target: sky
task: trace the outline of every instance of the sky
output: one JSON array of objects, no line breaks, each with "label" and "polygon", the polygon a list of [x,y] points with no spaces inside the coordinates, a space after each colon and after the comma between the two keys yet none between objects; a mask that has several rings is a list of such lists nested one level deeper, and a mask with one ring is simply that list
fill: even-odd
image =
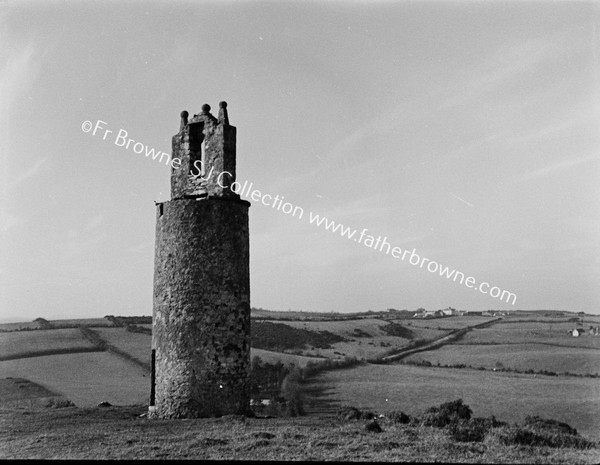
[{"label": "sky", "polygon": [[[305,213],[300,219],[254,201],[249,211],[251,306],[269,309],[338,312],[396,309],[554,309],[600,313],[600,4],[592,2],[436,1],[181,2],[152,1],[10,2],[0,3],[0,294],[0,319],[71,318],[151,314],[156,201],[169,200],[169,166],[116,144],[118,131],[146,147],[170,153],[172,136],[178,132],[182,109],[194,115],[207,102],[217,114],[219,101],[227,101],[231,125],[237,126],[237,178],[266,194],[282,197]],[[310,221],[311,213],[356,231],[352,239]],[[371,236],[409,253],[402,259],[372,245]],[[440,275],[443,266],[472,278],[471,287]],[[114,131],[107,135],[82,130],[86,121]]]}]

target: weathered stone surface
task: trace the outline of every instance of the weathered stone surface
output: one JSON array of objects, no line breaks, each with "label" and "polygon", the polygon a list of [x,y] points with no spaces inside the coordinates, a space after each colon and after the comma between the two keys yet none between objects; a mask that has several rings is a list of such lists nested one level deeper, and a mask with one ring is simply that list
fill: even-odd
[{"label": "weathered stone surface", "polygon": [[171,195],[172,199],[201,196],[208,196],[239,197],[229,189],[236,177],[236,128],[230,125],[227,115],[225,102],[221,103],[225,105],[220,111],[220,121],[211,115],[209,106],[199,114],[194,116],[190,119],[182,112],[181,130],[172,139],[172,158],[180,158],[181,166],[177,168],[172,168],[171,179]]},{"label": "weathered stone surface", "polygon": [[[153,332],[152,346],[155,351],[155,405],[151,416],[162,418],[189,418],[249,413],[250,316],[248,202],[244,201],[227,189],[216,188],[210,178],[206,184],[208,197],[192,194],[189,178],[174,170],[172,174],[172,200],[157,205],[154,283]],[[173,157],[180,156],[189,163],[193,158],[199,132],[202,124],[202,133],[208,142],[207,157],[213,166],[235,168],[235,128],[218,121],[203,107],[203,113],[192,118],[185,124],[182,112],[182,129],[174,138]]]}]

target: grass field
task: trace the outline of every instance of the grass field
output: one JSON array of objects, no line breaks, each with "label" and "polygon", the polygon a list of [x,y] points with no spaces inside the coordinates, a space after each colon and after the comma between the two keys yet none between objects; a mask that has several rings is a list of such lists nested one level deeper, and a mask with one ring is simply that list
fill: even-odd
[{"label": "grass field", "polygon": [[507,446],[492,442],[464,443],[453,441],[444,430],[428,427],[414,427],[381,421],[383,432],[375,433],[365,430],[365,421],[340,421],[330,418],[309,417],[273,419],[254,419],[232,416],[215,419],[180,420],[150,420],[140,417],[145,408],[99,408],[83,410],[74,408],[32,411],[25,415],[20,412],[0,410],[0,459],[154,459],[292,461],[339,461],[416,462],[519,463],[590,464],[597,463],[600,457],[598,448],[586,449],[555,449],[547,447],[523,447]]},{"label": "grass field", "polygon": [[92,349],[93,345],[88,340],[84,338],[81,332],[77,327],[70,329],[54,329],[0,333],[0,360],[22,356],[33,353],[48,352],[59,350],[71,350],[76,351],[80,349]]},{"label": "grass field", "polygon": [[[502,419],[515,422],[528,414],[536,414],[565,421],[585,432],[600,428],[600,421],[594,419],[600,410],[600,384],[597,379],[534,376],[463,369],[440,369],[393,365],[368,366],[325,373],[324,378],[332,387],[330,394],[341,403],[380,409],[400,408],[410,412],[461,397],[481,415],[495,414]],[[600,350],[591,348],[600,338],[588,337],[574,338],[565,333],[572,324],[561,322],[557,318],[523,315],[538,322],[496,323],[489,328],[473,330],[457,343],[412,356],[408,360],[428,360],[434,363],[495,367],[498,361],[505,367],[526,370],[583,373],[600,373]],[[149,373],[124,358],[109,352],[56,355],[0,362],[0,378],[12,377],[28,379],[82,406],[93,406],[104,400],[116,405],[146,403],[149,395]],[[416,339],[435,339],[464,324],[468,326],[486,321],[485,317],[452,317],[432,320],[399,320],[395,322],[412,331],[409,337],[391,336],[383,330],[390,321],[373,318],[332,321],[285,321],[279,322],[295,328],[318,332],[327,331],[345,338],[348,342],[337,342],[329,349],[310,349],[307,353],[333,358],[348,356],[363,358],[374,357],[391,348],[401,347]],[[7,333],[0,333],[0,354],[19,354],[34,350],[80,350],[92,348],[79,329],[52,329]],[[142,362],[150,363],[151,335],[128,332],[123,328],[95,327],[94,331],[111,345]],[[272,364],[280,359],[284,364],[295,363],[301,366],[319,359],[291,353],[280,353],[252,348],[251,353]],[[468,345],[469,340],[480,345]],[[565,347],[548,345],[560,343]]]},{"label": "grass field", "polygon": [[119,349],[128,354],[132,357],[140,361],[149,365],[151,362],[151,353],[152,335],[141,333],[129,332],[124,328],[95,328],[94,331],[109,344]]},{"label": "grass field", "polygon": [[320,320],[341,319],[348,318],[348,314],[333,313],[321,312],[323,313],[314,312],[292,311],[277,311],[251,308],[251,318],[261,318],[289,320]]},{"label": "grass field", "polygon": [[302,351],[303,354],[328,358],[355,357],[361,359],[366,359],[376,357],[392,347],[399,348],[408,345],[413,339],[433,339],[445,335],[447,331],[417,327],[406,326],[406,320],[398,320],[394,323],[401,325],[412,333],[411,338],[392,336],[382,328],[388,326],[391,322],[378,319],[365,318],[365,319],[334,321],[286,321],[282,323],[298,329],[305,329],[311,331],[327,331],[344,338],[347,342],[335,342],[330,349],[310,348]]},{"label": "grass field", "polygon": [[0,378],[24,378],[36,383],[53,392],[64,396],[78,406],[94,406],[103,401],[107,401],[115,405],[127,405],[141,403],[147,403],[149,398],[150,378],[147,372],[140,367],[109,352],[55,355],[6,361],[0,362]]},{"label": "grass field", "polygon": [[411,414],[421,413],[427,407],[460,398],[473,409],[475,415],[480,416],[494,415],[504,421],[522,421],[526,415],[537,415],[566,422],[583,433],[599,437],[600,423],[600,384],[597,379],[540,376],[461,369],[426,368],[403,365],[367,365],[344,370],[331,371],[319,376],[318,381],[330,387],[326,392],[339,403],[383,412],[398,409]]},{"label": "grass field", "polygon": [[405,325],[409,325],[410,328],[429,328],[445,330],[452,330],[480,324],[496,319],[495,317],[469,316],[451,316],[453,317],[435,318],[430,318],[424,319],[416,318],[409,320],[398,320],[398,322]]},{"label": "grass field", "polygon": [[386,326],[388,322],[377,319],[357,319],[359,320],[325,321],[286,321],[285,324],[296,328],[306,329],[312,331],[328,331],[345,338],[352,338],[357,329],[372,336],[379,336],[387,334],[381,330],[381,326]]},{"label": "grass field", "polygon": [[260,357],[265,362],[272,364],[274,364],[280,361],[285,365],[293,364],[303,368],[306,364],[311,362],[314,363],[323,360],[323,358],[312,357],[308,357],[269,351],[261,349],[251,348],[251,359],[256,356]]},{"label": "grass field", "polygon": [[[89,318],[85,319],[72,319],[50,320],[47,322],[56,328],[65,328],[78,326],[99,327],[109,327],[113,326],[112,322],[104,318]],[[0,323],[0,332],[5,331],[17,331],[25,329],[29,329],[36,330],[41,328],[43,326],[37,321],[31,321],[29,322]]]},{"label": "grass field", "polygon": [[0,331],[17,331],[25,329],[37,329],[41,326],[35,322],[17,322],[13,323],[0,323]]},{"label": "grass field", "polygon": [[25,399],[45,397],[55,396],[56,394],[43,387],[22,378],[6,378],[4,379],[0,379],[0,402],[3,406],[7,402]]},{"label": "grass field", "polygon": [[67,326],[77,326],[100,327],[114,327],[113,323],[107,319],[103,318],[89,318],[87,319],[71,319],[53,320],[49,320],[49,323],[56,327]]},{"label": "grass field", "polygon": [[577,326],[572,323],[562,322],[558,323],[546,322],[539,322],[497,323],[487,328],[475,329],[466,334],[457,344],[497,344],[543,342],[544,343],[573,347],[587,347],[600,349],[600,336],[588,336],[574,337],[568,334],[568,330]]},{"label": "grass field", "polygon": [[[123,405],[147,402],[150,381],[148,372],[123,358],[109,352],[88,353],[44,356],[4,361],[0,361],[0,378],[26,378],[73,401],[77,406],[94,406],[103,400],[115,405]],[[91,344],[84,338],[79,329],[53,329],[7,333],[0,333],[0,346],[3,354],[18,355],[34,349],[40,351],[67,348],[75,350],[79,348],[92,348]],[[150,363],[151,353],[151,335],[127,332],[124,328],[96,328],[95,331],[110,344],[143,362]],[[305,357],[256,349],[251,349],[251,356],[257,355],[266,362],[275,363],[280,360],[286,365],[292,363],[302,366],[322,359]]]},{"label": "grass field", "polygon": [[428,361],[433,364],[449,365],[466,364],[475,367],[498,368],[502,367],[525,371],[531,369],[537,371],[545,370],[560,373],[567,372],[581,374],[600,374],[600,350],[552,346],[531,343],[525,344],[471,345],[448,345],[435,350],[418,353],[407,357],[405,361]]},{"label": "grass field", "polygon": [[21,378],[6,378],[0,380],[0,408],[23,408],[27,409],[46,408],[58,405],[65,406],[72,405],[64,397],[28,380]]}]

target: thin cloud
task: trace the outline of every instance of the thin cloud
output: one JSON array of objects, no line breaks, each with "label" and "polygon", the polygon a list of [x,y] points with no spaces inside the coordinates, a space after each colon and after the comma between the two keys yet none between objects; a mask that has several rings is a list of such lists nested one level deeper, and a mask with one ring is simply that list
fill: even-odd
[{"label": "thin cloud", "polygon": [[574,159],[562,160],[525,174],[517,178],[517,182],[524,182],[561,172],[568,169],[581,165],[600,161],[600,155],[594,154],[585,156]]},{"label": "thin cloud", "polygon": [[456,195],[451,192],[449,192],[450,195],[463,203],[469,206],[470,207],[474,207],[474,205],[468,202],[460,197]]},{"label": "thin cloud", "polygon": [[85,231],[90,231],[95,229],[102,225],[105,221],[105,216],[101,214],[97,214],[91,219],[85,227]]},{"label": "thin cloud", "polygon": [[[388,134],[393,132],[410,122],[414,123],[418,119],[427,118],[445,109],[465,104],[479,99],[484,95],[498,90],[524,74],[538,68],[552,59],[557,58],[557,46],[549,40],[533,39],[526,42],[504,47],[491,56],[480,65],[463,70],[448,87],[429,94],[420,99],[394,108],[362,124],[353,132],[338,142],[327,156],[337,160],[345,156],[366,138]],[[560,53],[569,53],[569,50],[560,49]]]},{"label": "thin cloud", "polygon": [[26,222],[21,218],[5,210],[0,210],[0,232],[5,233],[14,228]]},{"label": "thin cloud", "polygon": [[[482,96],[496,91],[528,72],[534,71],[542,65],[558,55],[556,44],[546,40],[538,39],[532,39],[523,43],[514,44],[503,47],[477,67],[462,71],[464,75],[468,77],[460,88],[454,90],[453,95],[441,102],[436,111],[450,107],[462,105],[466,102],[471,102],[482,97]],[[561,49],[561,53],[569,53],[569,51]],[[458,82],[462,82],[459,78]]]},{"label": "thin cloud", "polygon": [[125,249],[125,252],[137,254],[138,253],[144,253],[153,250],[155,244],[154,240],[148,240],[150,241],[143,242]]},{"label": "thin cloud", "polygon": [[46,162],[48,158],[47,157],[39,160],[34,164],[26,171],[22,173],[15,177],[9,185],[7,189],[12,189],[16,187],[20,184],[36,175],[40,169]]}]

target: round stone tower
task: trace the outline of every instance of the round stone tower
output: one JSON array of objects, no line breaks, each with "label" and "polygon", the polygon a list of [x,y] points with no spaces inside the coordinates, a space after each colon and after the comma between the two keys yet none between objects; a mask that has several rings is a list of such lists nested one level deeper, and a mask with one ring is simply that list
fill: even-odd
[{"label": "round stone tower", "polygon": [[210,105],[203,105],[201,113],[189,119],[186,111],[182,112],[180,130],[172,139],[172,159],[181,159],[181,165],[171,171],[171,200],[157,204],[152,340],[153,364],[151,416],[161,418],[192,418],[249,413],[250,325],[249,248],[248,211],[250,203],[241,199],[229,188],[235,180],[236,164],[236,128],[229,124],[226,103],[221,101],[218,118],[210,114]]}]

